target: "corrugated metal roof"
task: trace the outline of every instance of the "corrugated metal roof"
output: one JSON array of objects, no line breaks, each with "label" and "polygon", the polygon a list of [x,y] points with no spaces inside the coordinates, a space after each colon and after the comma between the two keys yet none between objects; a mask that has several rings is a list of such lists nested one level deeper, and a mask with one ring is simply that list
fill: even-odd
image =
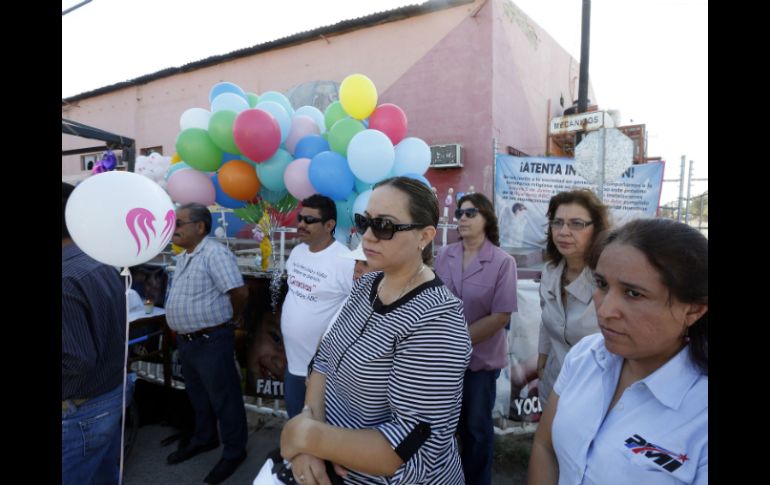
[{"label": "corrugated metal roof", "polygon": [[131,86],[149,83],[154,80],[215,65],[223,62],[257,54],[275,49],[303,43],[324,36],[341,34],[379,24],[402,20],[407,18],[461,5],[473,3],[474,0],[431,0],[422,4],[412,4],[359,17],[342,21],[329,25],[301,32],[224,54],[212,56],[177,67],[168,68],[129,80],[110,85],[62,99],[62,105],[84,99],[104,94]]}]

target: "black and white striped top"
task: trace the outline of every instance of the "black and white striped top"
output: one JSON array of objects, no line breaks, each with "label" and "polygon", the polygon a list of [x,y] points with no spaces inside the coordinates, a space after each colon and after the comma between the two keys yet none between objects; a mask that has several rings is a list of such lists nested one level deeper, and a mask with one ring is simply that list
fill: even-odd
[{"label": "black and white striped top", "polygon": [[464,479],[455,434],[461,407],[464,373],[470,360],[471,345],[461,303],[444,285],[438,277],[419,286],[390,305],[384,306],[376,296],[376,287],[384,275],[380,272],[365,274],[355,285],[350,296],[328,335],[324,338],[314,361],[314,369],[326,375],[325,405],[327,422],[336,426],[353,429],[373,428],[379,430],[403,459],[410,440],[404,440],[421,422],[430,425],[430,437],[405,462],[392,477],[373,476],[351,470],[344,483],[363,484],[464,484]]}]

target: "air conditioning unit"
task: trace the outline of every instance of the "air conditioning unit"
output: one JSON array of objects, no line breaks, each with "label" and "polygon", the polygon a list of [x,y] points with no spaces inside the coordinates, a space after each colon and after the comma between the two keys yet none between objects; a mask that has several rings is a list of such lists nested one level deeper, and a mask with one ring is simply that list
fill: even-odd
[{"label": "air conditioning unit", "polygon": [[448,144],[444,145],[436,145],[430,146],[431,154],[430,168],[440,168],[463,167],[462,158],[462,145],[458,144]]}]

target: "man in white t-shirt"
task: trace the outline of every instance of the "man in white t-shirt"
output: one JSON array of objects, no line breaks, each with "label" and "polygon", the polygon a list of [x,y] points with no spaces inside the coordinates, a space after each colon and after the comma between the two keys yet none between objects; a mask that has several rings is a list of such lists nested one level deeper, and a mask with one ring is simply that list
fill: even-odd
[{"label": "man in white t-shirt", "polygon": [[334,239],[334,231],[336,224],[336,207],[333,200],[325,196],[316,194],[302,200],[302,208],[298,216],[297,236],[303,242],[293,249],[286,263],[287,281],[289,290],[282,306],[281,327],[287,359],[287,368],[284,378],[284,393],[287,411],[290,418],[300,413],[304,403],[307,368],[318,346],[321,337],[331,322],[332,318],[351,292],[355,260],[336,257],[340,254],[349,253],[348,248]]}]

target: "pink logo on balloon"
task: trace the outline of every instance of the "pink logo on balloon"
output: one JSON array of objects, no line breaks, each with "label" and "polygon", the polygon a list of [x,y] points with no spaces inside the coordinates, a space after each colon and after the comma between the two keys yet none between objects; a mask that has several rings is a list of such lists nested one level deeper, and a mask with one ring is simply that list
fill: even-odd
[{"label": "pink logo on balloon", "polygon": [[[155,219],[154,215],[148,210],[144,208],[134,208],[129,211],[126,217],[126,223],[129,230],[137,245],[137,256],[142,250],[142,245],[138,234],[136,228],[138,228],[144,236],[146,243],[145,249],[149,248],[151,240],[149,232],[152,232],[153,237],[157,237],[153,225]],[[165,216],[165,225],[160,237],[162,242],[161,247],[165,246],[171,238],[176,219],[174,210],[169,210]]]}]

